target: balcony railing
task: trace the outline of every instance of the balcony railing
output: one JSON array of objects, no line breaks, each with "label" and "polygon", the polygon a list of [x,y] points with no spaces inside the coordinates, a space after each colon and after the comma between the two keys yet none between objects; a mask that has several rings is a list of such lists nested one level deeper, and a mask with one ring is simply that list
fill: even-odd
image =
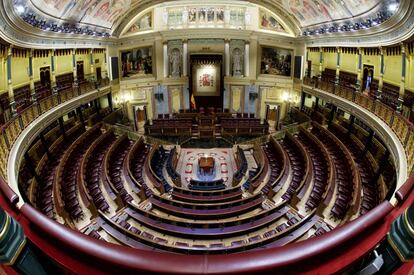
[{"label": "balcony railing", "polygon": [[101,87],[109,85],[109,80],[105,79],[99,83],[87,82],[81,84],[77,87],[74,87],[60,91],[32,104],[18,113],[16,115],[0,128],[0,177],[7,180],[7,163],[9,155],[9,151],[22,131],[31,124],[34,120],[47,111],[56,106],[83,94],[87,93],[101,86]]},{"label": "balcony railing", "polygon": [[[321,90],[335,95],[350,101],[367,110],[374,114],[388,125],[396,135],[403,146],[407,157],[408,173],[410,176],[414,171],[414,125],[405,117],[385,104],[381,102],[347,87],[343,87],[329,82],[318,79],[305,78],[303,82],[304,87],[320,89]],[[397,191],[396,195],[397,199],[401,201],[406,197],[414,186],[413,181],[408,181]]]}]

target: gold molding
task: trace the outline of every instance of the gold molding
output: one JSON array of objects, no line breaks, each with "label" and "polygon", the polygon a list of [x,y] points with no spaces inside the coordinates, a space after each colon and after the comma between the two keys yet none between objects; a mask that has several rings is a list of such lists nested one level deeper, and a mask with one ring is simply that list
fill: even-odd
[{"label": "gold molding", "polygon": [[404,219],[403,219],[405,226],[406,224],[407,229],[412,237],[414,237],[414,229],[410,223],[409,224],[408,215],[408,208],[407,208],[404,213]]},{"label": "gold molding", "polygon": [[387,235],[387,240],[390,245],[394,251],[397,255],[399,259],[403,262],[407,262],[410,260],[408,260],[403,256],[401,252],[396,245],[393,240],[390,236],[389,232]]},{"label": "gold molding", "polygon": [[0,233],[0,241],[3,240],[3,239],[5,236],[7,232],[10,225],[10,216],[6,214],[6,221],[2,230]]},{"label": "gold molding", "polygon": [[13,265],[17,259],[18,257],[21,253],[26,244],[27,240],[26,239],[26,237],[21,244],[19,246],[16,252],[13,256],[9,263],[3,263],[6,265]]}]

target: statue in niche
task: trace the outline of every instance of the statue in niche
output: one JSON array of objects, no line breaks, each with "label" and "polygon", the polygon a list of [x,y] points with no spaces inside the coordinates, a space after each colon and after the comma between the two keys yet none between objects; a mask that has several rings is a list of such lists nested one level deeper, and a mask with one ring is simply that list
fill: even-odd
[{"label": "statue in niche", "polygon": [[171,51],[170,58],[171,76],[174,77],[180,77],[181,73],[181,54],[179,50],[179,49],[176,48]]},{"label": "statue in niche", "polygon": [[242,74],[242,67],[243,59],[241,50],[238,48],[236,48],[233,52],[233,76],[241,76]]}]

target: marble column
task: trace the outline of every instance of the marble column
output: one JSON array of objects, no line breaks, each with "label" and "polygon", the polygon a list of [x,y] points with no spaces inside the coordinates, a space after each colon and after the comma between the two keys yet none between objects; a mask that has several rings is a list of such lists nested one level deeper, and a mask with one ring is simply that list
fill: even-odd
[{"label": "marble column", "polygon": [[51,50],[51,83],[52,93],[57,93],[56,81],[55,62],[55,49]]},{"label": "marble column", "polygon": [[29,52],[29,75],[31,98],[32,102],[35,102],[36,100],[35,86],[34,82],[33,71],[33,57],[34,51],[32,48]]},{"label": "marble column", "polygon": [[92,76],[92,80],[95,81],[97,79],[95,75],[94,76],[95,71],[94,64],[94,60],[93,49],[91,49],[90,52],[90,72]]},{"label": "marble column", "polygon": [[7,77],[8,89],[8,93],[10,104],[11,115],[14,116],[16,115],[16,103],[14,98],[14,94],[12,78],[12,61],[13,49],[11,45],[8,50],[7,61]]},{"label": "marble column", "polygon": [[320,54],[319,63],[319,71],[318,78],[320,79],[322,78],[323,62],[323,49],[321,46],[319,49]]},{"label": "marble column", "polygon": [[335,85],[339,85],[340,66],[341,62],[341,47],[337,47],[336,49],[337,57],[336,68]]},{"label": "marble column", "polygon": [[399,94],[397,109],[398,110],[396,111],[401,113],[402,109],[403,102],[404,100],[405,88],[406,68],[407,61],[406,54],[406,48],[404,43],[402,43],[401,46],[402,63],[401,74],[401,78]]},{"label": "marble column", "polygon": [[183,65],[182,64],[183,71],[183,75],[184,77],[188,76],[188,42],[189,41],[185,40],[183,42],[183,57],[182,55],[183,61],[182,59]]},{"label": "marble column", "polygon": [[164,78],[167,78],[169,74],[168,65],[168,46],[167,42],[164,42],[163,45],[163,72]]},{"label": "marble column", "polygon": [[303,65],[304,71],[304,77],[306,78],[308,75],[308,71],[312,68],[308,68],[308,62],[309,54],[309,50],[307,47],[305,50],[305,60]]},{"label": "marble column", "polygon": [[247,41],[246,40],[245,47],[244,65],[244,75],[245,77],[249,77],[250,65],[250,43]]},{"label": "marble column", "polygon": [[74,83],[77,83],[77,71],[76,54],[76,49],[72,49],[72,65],[73,75]]},{"label": "marble column", "polygon": [[380,61],[380,72],[378,88],[377,99],[381,99],[382,95],[383,84],[384,70],[384,51],[382,47],[380,47],[380,57],[379,55]]},{"label": "marble column", "polygon": [[225,40],[225,74],[226,76],[230,76],[230,42],[229,40]]},{"label": "marble column", "polygon": [[356,90],[357,92],[361,92],[362,84],[363,86],[362,80],[363,82],[362,75],[362,52],[363,52],[361,48],[358,48],[357,51],[357,79]]}]

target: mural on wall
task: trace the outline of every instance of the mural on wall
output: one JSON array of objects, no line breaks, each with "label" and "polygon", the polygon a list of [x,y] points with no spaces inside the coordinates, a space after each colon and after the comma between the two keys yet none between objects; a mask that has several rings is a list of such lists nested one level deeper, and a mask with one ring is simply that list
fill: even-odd
[{"label": "mural on wall", "polygon": [[261,47],[261,58],[260,73],[263,74],[276,75],[287,76],[291,76],[292,60],[293,51],[291,50],[272,47]]},{"label": "mural on wall", "polygon": [[152,11],[149,12],[139,17],[129,29],[127,32],[128,33],[134,33],[142,31],[151,30],[152,28],[152,17],[153,19]]},{"label": "mural on wall", "polygon": [[132,4],[140,0],[77,0],[79,1],[71,0],[31,0],[34,6],[45,13],[59,18],[88,24],[92,24],[108,28],[111,28],[116,21],[129,10]]},{"label": "mural on wall", "polygon": [[152,74],[152,65],[153,51],[152,47],[141,47],[143,48],[138,48],[122,51],[121,50],[122,73],[122,77],[128,77],[148,75]]},{"label": "mural on wall", "polygon": [[365,0],[329,1],[325,0],[321,1],[309,0],[277,0],[287,11],[289,13],[293,14],[302,27],[322,23],[328,21],[335,20],[357,16],[370,10],[382,1],[376,0]]},{"label": "mural on wall", "polygon": [[264,29],[279,32],[287,33],[283,26],[279,23],[277,19],[269,12],[263,9],[260,9],[259,18],[260,29]]}]

